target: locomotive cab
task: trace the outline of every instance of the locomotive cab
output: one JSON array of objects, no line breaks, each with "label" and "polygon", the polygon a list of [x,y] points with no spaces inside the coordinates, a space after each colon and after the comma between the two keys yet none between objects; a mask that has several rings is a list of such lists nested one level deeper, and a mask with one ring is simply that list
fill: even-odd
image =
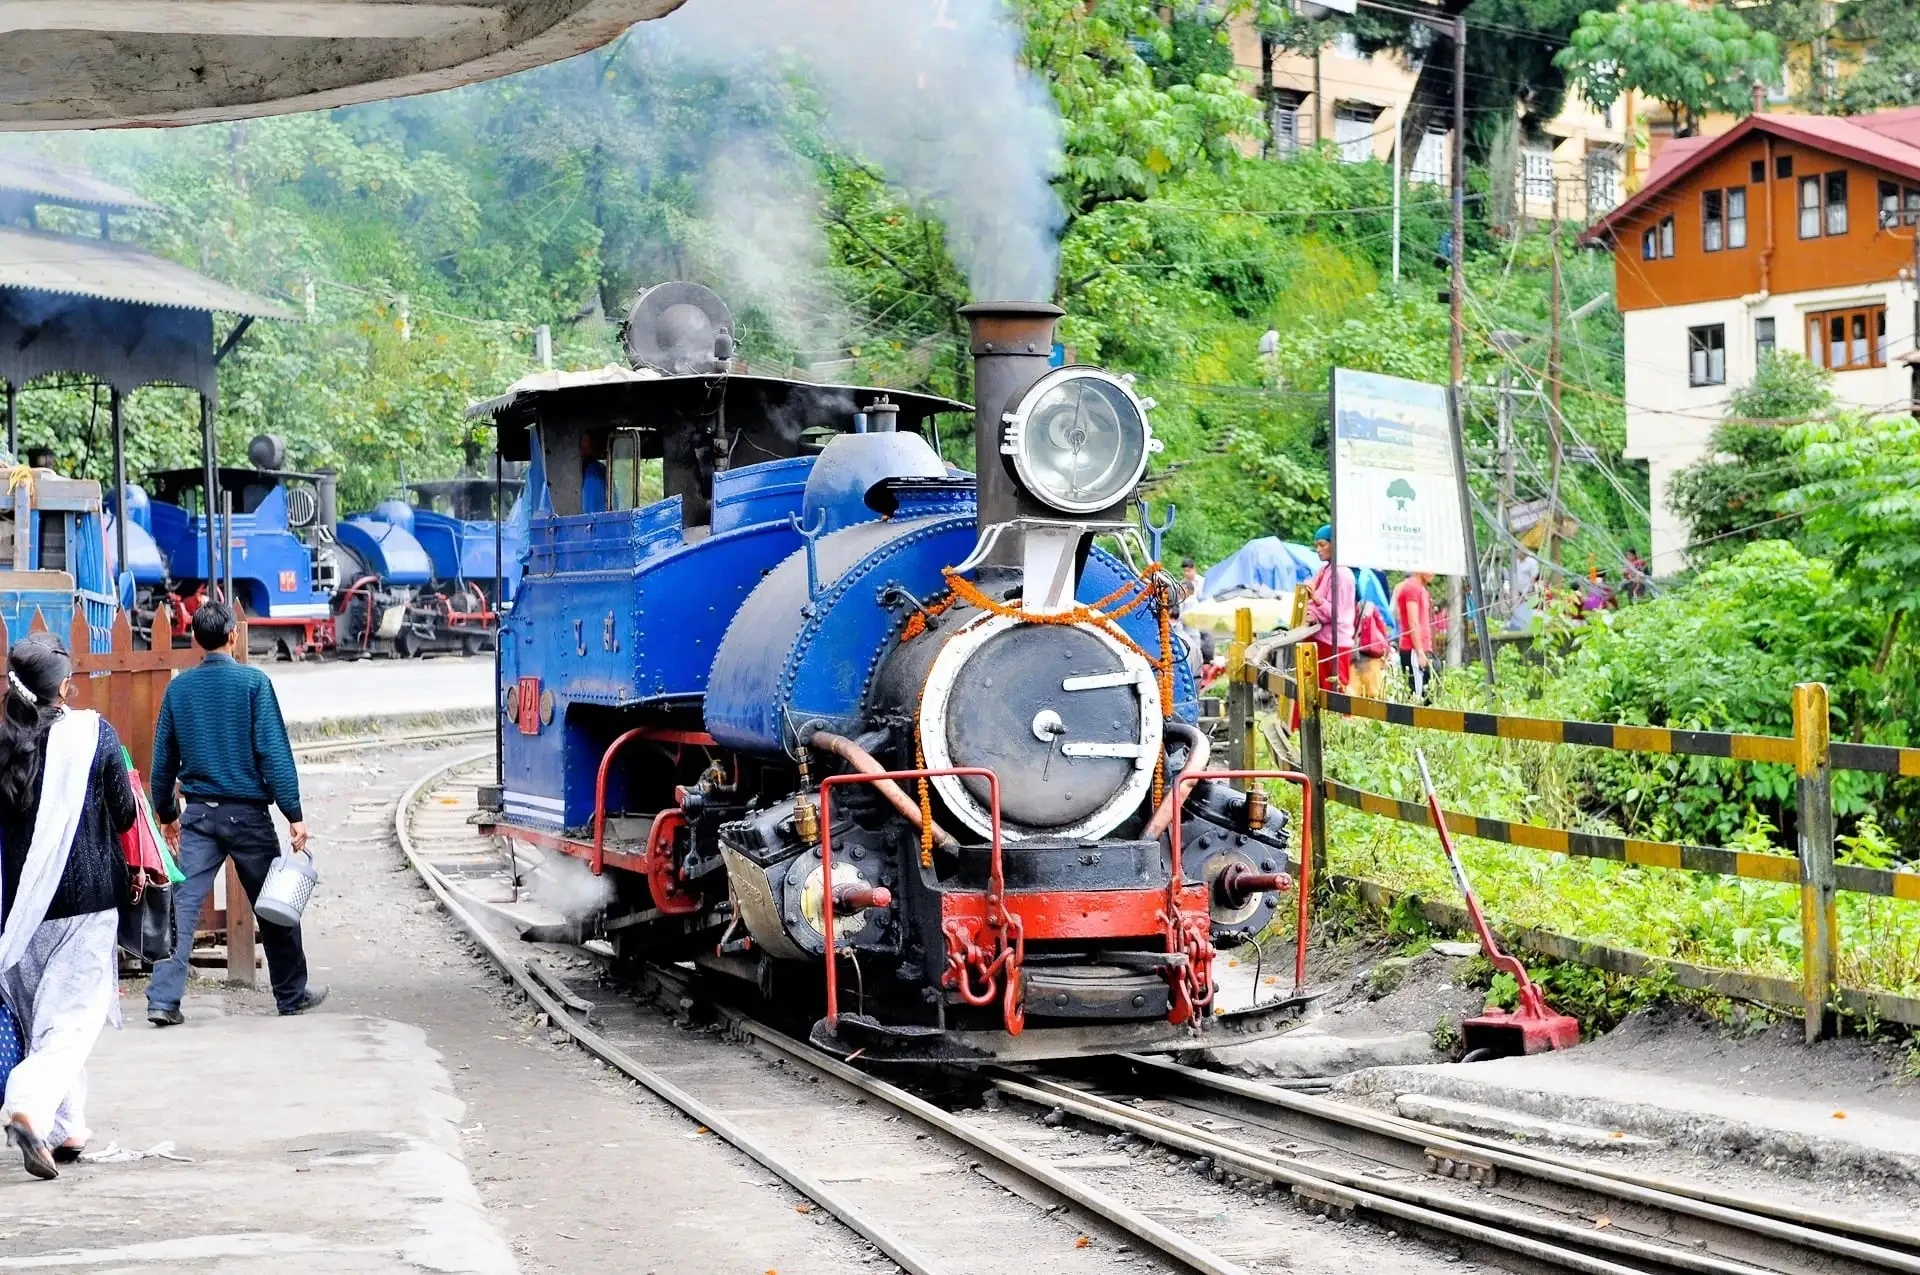
[{"label": "locomotive cab", "polygon": [[[1108,1049],[1174,1049],[1276,1029],[1299,1011],[1299,996],[1219,1014],[1210,969],[1216,945],[1256,936],[1272,917],[1286,857],[1285,817],[1259,800],[1194,777],[1207,763],[1192,677],[1171,626],[1174,590],[1125,516],[1155,448],[1145,399],[1101,369],[1050,366],[1054,306],[970,306],[979,408],[915,393],[748,376],[732,369],[729,316],[711,292],[675,283],[644,293],[628,320],[633,369],[536,374],[473,412],[494,418],[501,458],[528,461],[529,544],[501,647],[501,783],[481,793],[487,829],[615,875],[614,900],[594,922],[623,958],[686,959],[748,979],[777,1004],[806,1016],[824,1046],[911,1059],[1017,1058]],[[948,466],[936,446],[939,416],[972,410],[977,476]],[[1168,835],[1177,817],[1188,849],[1180,862]]]}]

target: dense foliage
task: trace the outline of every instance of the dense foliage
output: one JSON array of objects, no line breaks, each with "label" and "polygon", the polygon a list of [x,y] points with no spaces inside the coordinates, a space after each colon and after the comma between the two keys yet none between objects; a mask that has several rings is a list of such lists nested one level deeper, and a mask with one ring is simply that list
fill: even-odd
[{"label": "dense foliage", "polygon": [[1669,490],[1669,504],[1688,529],[1690,561],[1699,566],[1733,554],[1752,539],[1794,536],[1796,513],[1775,508],[1780,497],[1800,483],[1799,449],[1788,427],[1832,412],[1831,375],[1797,354],[1772,353],[1762,358],[1753,381],[1731,394],[1726,418],[1710,435],[1705,456],[1676,473]]},{"label": "dense foliage", "polygon": [[1664,104],[1683,135],[1691,133],[1702,116],[1716,111],[1743,114],[1751,110],[1753,85],[1772,83],[1779,71],[1779,45],[1772,33],[1753,30],[1736,9],[1649,0],[1627,0],[1617,10],[1589,9],[1554,62],[1570,76],[1591,103],[1610,104],[1628,90],[1637,90]]}]

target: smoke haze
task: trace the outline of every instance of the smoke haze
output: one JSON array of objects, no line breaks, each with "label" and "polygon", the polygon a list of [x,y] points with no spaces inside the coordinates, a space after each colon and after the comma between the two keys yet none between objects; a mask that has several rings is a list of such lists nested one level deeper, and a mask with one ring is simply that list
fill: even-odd
[{"label": "smoke haze", "polygon": [[[804,70],[823,107],[825,129],[837,145],[884,171],[918,209],[946,225],[948,246],[977,299],[1045,300],[1053,291],[1063,213],[1049,183],[1063,148],[1060,122],[1046,87],[1019,64],[1020,38],[1001,0],[693,0],[671,16],[640,28],[636,38],[660,42],[684,56],[727,70],[765,75],[770,67],[792,64]],[[764,243],[754,275],[763,283],[787,261],[802,266],[818,246],[817,193],[787,185],[782,216],[800,216],[816,246],[804,249],[787,234],[763,237],[770,203],[752,199],[747,235]],[[736,168],[750,151],[735,146],[725,158]],[[723,190],[708,209],[728,219]]]}]

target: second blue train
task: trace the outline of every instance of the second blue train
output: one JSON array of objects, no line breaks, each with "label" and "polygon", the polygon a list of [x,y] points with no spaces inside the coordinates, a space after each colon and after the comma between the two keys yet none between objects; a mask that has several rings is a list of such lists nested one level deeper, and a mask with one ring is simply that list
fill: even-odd
[{"label": "second blue train", "polygon": [[[128,551],[136,631],[152,640],[183,640],[194,609],[210,594],[230,591],[248,625],[250,654],[286,658],[391,656],[405,658],[443,652],[473,654],[492,649],[502,612],[512,604],[526,532],[520,480],[475,475],[407,484],[405,497],[389,498],[365,513],[339,517],[335,473],[290,471],[282,441],[262,434],[249,447],[250,468],[220,468],[211,502],[203,470],[181,469],[153,473],[146,488],[131,484],[127,497]],[[151,634],[154,612],[162,600],[177,619],[173,635]],[[231,496],[231,521],[222,515],[222,496]],[[495,524],[504,505],[505,524]]]}]

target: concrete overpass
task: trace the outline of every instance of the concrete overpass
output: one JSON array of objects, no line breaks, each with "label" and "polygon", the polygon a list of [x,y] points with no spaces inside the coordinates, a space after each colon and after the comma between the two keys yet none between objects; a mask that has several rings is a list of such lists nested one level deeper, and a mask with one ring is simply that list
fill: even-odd
[{"label": "concrete overpass", "polygon": [[684,0],[472,0],[442,4],[424,0],[0,0],[0,131],[189,124],[333,107],[444,89],[558,60],[606,44],[633,23],[666,15]]}]

